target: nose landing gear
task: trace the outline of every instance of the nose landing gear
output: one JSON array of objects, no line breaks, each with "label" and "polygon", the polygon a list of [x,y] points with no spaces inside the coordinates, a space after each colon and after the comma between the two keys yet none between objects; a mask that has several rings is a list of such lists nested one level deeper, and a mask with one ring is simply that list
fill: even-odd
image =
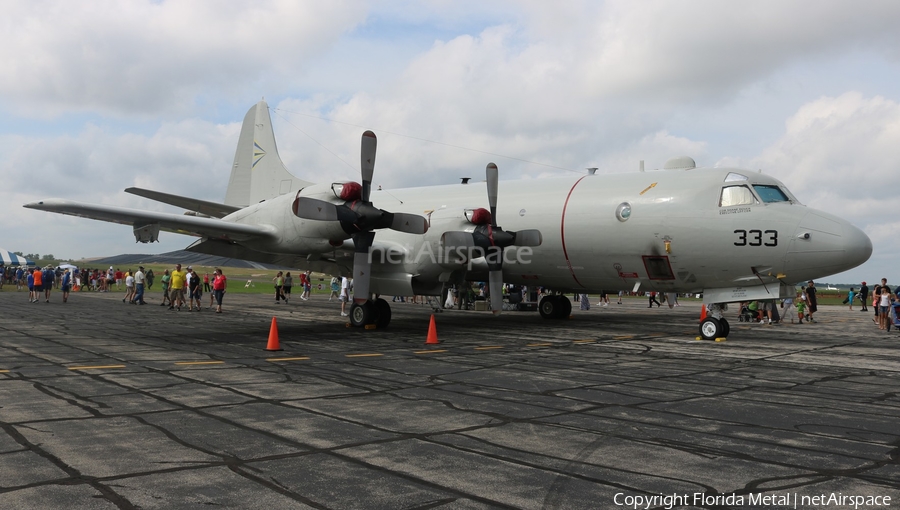
[{"label": "nose landing gear", "polygon": [[707,317],[701,323],[699,328],[701,337],[705,340],[714,340],[726,338],[730,332],[730,326],[727,320],[724,318],[723,313],[727,308],[727,304],[715,303],[708,305]]}]

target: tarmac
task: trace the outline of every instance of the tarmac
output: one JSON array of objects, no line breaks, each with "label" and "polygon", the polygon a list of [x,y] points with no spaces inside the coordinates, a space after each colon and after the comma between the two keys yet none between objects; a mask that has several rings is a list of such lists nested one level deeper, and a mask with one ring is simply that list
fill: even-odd
[{"label": "tarmac", "polygon": [[[624,304],[573,312],[570,320],[544,320],[535,312],[503,312],[446,311],[435,315],[439,345],[425,345],[431,308],[394,302],[391,327],[379,331],[348,328],[337,303],[320,296],[276,305],[270,296],[226,294],[224,313],[171,311],[159,306],[159,291],[150,291],[147,307],[121,303],[122,294],[77,293],[65,305],[56,291],[49,302],[29,303],[25,293],[0,292],[0,508],[32,509],[195,508],[469,509],[492,508],[879,508],[900,505],[900,333],[877,330],[869,313],[822,306],[815,324],[758,325],[731,320],[731,334],[725,342],[697,341],[700,304],[648,309],[644,300],[628,299]],[[272,318],[277,317],[280,351],[266,351]]]}]

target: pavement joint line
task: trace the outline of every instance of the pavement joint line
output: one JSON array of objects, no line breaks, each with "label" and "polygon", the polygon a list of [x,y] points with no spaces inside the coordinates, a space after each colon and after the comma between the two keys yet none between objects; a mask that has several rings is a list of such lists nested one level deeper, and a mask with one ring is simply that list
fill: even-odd
[{"label": "pavement joint line", "polygon": [[220,364],[224,364],[224,361],[186,361],[184,362],[175,362],[174,365],[201,365]]},{"label": "pavement joint line", "polygon": [[502,349],[505,347],[503,346],[484,346],[480,347],[476,347],[473,349],[478,350],[487,350]]},{"label": "pavement joint line", "polygon": [[360,357],[377,357],[384,356],[384,354],[380,353],[363,353],[361,354],[345,354],[345,357],[351,358]]},{"label": "pavement joint line", "polygon": [[70,370],[78,370],[101,369],[125,368],[126,365],[103,365],[99,366],[82,366],[66,367]]},{"label": "pavement joint line", "polygon": [[311,358],[307,357],[286,357],[284,358],[267,358],[266,361],[271,362],[293,361],[302,360],[308,360]]},{"label": "pavement joint line", "polygon": [[439,353],[448,352],[448,350],[446,349],[442,349],[438,350],[432,350],[418,351],[414,351],[414,354],[426,354]]}]

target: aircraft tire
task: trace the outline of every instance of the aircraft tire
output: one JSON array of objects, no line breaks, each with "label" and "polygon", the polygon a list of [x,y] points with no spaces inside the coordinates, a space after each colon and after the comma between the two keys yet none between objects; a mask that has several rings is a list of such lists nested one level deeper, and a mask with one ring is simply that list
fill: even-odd
[{"label": "aircraft tire", "polygon": [[572,307],[571,301],[565,296],[561,296],[560,299],[561,305],[562,303],[559,319],[567,319],[571,315]]},{"label": "aircraft tire", "polygon": [[721,318],[720,321],[722,328],[721,338],[722,337],[727,337],[730,333],[730,326],[728,322],[725,318]]},{"label": "aircraft tire", "polygon": [[379,298],[374,301],[374,306],[376,313],[376,317],[375,322],[377,330],[378,329],[386,328],[389,324],[391,320],[391,308],[388,302],[381,298]]},{"label": "aircraft tire", "polygon": [[554,295],[547,295],[542,298],[538,307],[539,312],[542,318],[547,319],[559,319],[563,308],[560,296]]},{"label": "aircraft tire", "polygon": [[351,306],[349,313],[350,324],[355,327],[363,327],[368,324],[372,324],[375,322],[376,314],[376,310],[374,305],[371,300],[367,300],[364,304],[354,303]]},{"label": "aircraft tire", "polygon": [[722,333],[723,327],[721,323],[718,319],[712,317],[708,317],[702,321],[699,328],[701,337],[706,340],[714,340],[715,338],[722,337]]}]

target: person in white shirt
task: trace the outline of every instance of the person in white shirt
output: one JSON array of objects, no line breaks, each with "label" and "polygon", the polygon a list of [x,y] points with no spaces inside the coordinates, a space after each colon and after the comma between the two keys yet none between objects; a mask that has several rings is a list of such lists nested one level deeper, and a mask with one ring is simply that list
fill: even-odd
[{"label": "person in white shirt", "polygon": [[346,312],[346,305],[350,300],[350,279],[346,277],[342,277],[341,284],[341,293],[339,297],[341,304],[341,316],[349,316]]},{"label": "person in white shirt", "polygon": [[146,279],[143,266],[140,266],[138,271],[135,274],[133,278],[134,280],[135,292],[134,296],[131,301],[132,304],[138,304],[142,305],[146,304],[143,298]]},{"label": "person in white shirt", "polygon": [[[134,296],[134,278],[130,270],[126,274],[125,282],[126,286],[126,295],[122,302],[131,302]],[[102,279],[102,272],[101,277]]]}]

